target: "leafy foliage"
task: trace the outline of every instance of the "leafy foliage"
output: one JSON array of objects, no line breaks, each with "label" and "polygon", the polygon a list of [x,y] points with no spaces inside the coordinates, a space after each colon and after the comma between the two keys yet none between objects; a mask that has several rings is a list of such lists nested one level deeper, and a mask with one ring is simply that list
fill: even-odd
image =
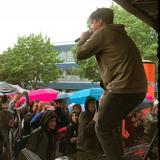
[{"label": "leafy foliage", "polygon": [[46,84],[50,81],[54,81],[58,78],[59,72],[57,68],[54,64],[60,61],[58,57],[59,53],[55,50],[53,45],[51,44],[50,39],[46,37],[44,39],[41,34],[37,35],[31,34],[28,36],[18,37],[17,44],[12,48],[10,48],[2,54],[0,56],[1,63],[0,66],[0,80],[10,82],[10,83],[23,84],[24,87],[30,86],[31,87],[37,87],[38,83],[43,81],[45,85]]},{"label": "leafy foliage", "polygon": [[112,9],[114,10],[115,19],[114,23],[123,24],[125,25],[126,30],[128,34],[134,41],[139,49],[143,59],[151,60],[154,62],[158,61],[157,60],[156,54],[157,55],[158,42],[158,35],[155,31],[155,30],[133,15],[126,11],[124,9],[117,5],[112,5]]}]

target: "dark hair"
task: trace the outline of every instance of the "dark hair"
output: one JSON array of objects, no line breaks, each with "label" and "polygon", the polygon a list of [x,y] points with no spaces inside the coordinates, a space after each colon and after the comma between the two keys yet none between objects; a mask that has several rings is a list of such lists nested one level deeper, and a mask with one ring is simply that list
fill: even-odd
[{"label": "dark hair", "polygon": [[39,103],[39,100],[35,100],[33,101],[32,101],[29,108],[30,112],[34,112],[31,110],[33,109],[33,105],[36,103]]},{"label": "dark hair", "polygon": [[8,99],[7,95],[3,95],[2,98],[1,102],[4,104],[6,103]]},{"label": "dark hair", "polygon": [[90,16],[90,20],[92,20],[97,19],[95,20],[101,19],[104,23],[109,24],[113,24],[113,20],[114,16],[113,10],[109,8],[98,8],[96,11],[92,12]]},{"label": "dark hair", "polygon": [[73,114],[76,114],[74,115],[79,117],[80,113],[74,112],[74,111],[69,114],[69,118],[70,122],[72,122],[72,118]]},{"label": "dark hair", "polygon": [[57,115],[54,111],[46,110],[43,112],[42,118],[41,116],[40,124],[42,128],[47,129],[47,123],[48,123],[50,119],[55,118],[56,118],[57,121],[56,130],[59,122],[59,120]]},{"label": "dark hair", "polygon": [[88,96],[86,99],[84,106],[85,106],[85,110],[88,110],[88,106],[90,101],[95,101],[96,105],[96,110],[98,110],[99,105],[99,101],[94,98],[95,97]]},{"label": "dark hair", "polygon": [[80,104],[79,104],[74,104],[72,108],[74,108],[72,109],[73,111],[75,107],[76,108],[77,106],[80,110],[81,113],[82,109]]}]

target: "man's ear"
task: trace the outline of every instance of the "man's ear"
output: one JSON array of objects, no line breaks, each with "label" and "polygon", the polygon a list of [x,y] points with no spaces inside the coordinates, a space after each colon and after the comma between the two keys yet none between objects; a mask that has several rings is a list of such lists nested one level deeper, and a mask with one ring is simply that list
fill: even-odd
[{"label": "man's ear", "polygon": [[104,23],[102,19],[99,19],[98,22],[101,27]]}]

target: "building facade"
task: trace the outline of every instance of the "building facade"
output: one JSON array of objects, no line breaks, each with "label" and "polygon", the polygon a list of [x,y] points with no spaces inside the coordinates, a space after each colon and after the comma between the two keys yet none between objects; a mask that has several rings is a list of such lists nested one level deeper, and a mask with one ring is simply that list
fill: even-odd
[{"label": "building facade", "polygon": [[63,91],[73,91],[82,89],[91,88],[99,87],[99,83],[94,83],[86,79],[79,79],[81,78],[77,75],[75,75],[75,71],[79,66],[76,62],[75,64],[74,58],[72,52],[72,48],[74,47],[75,43],[65,43],[61,44],[55,44],[55,49],[59,51],[60,53],[60,59],[63,60],[63,63],[57,63],[56,66],[61,70],[62,74],[60,78],[59,78],[57,82],[53,83],[54,82],[50,82],[48,85],[49,88],[52,88]]}]

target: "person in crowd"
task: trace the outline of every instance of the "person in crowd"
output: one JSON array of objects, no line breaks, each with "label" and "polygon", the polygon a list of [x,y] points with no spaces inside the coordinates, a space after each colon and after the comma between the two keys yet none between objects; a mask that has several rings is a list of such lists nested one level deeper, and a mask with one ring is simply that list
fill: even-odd
[{"label": "person in crowd", "polygon": [[150,111],[146,116],[144,120],[144,126],[145,130],[144,128],[145,136],[145,141],[148,143],[150,143],[153,137],[156,132],[156,130],[158,127],[158,106],[153,106],[150,110]]},{"label": "person in crowd", "polygon": [[76,50],[76,54],[77,60],[84,60],[89,58],[95,56],[98,67],[101,77],[101,85],[104,89],[104,93],[99,100],[100,104],[98,114],[98,119],[96,122],[96,132],[102,147],[104,151],[106,156],[111,160],[122,160],[122,153],[121,148],[118,141],[118,134],[116,137],[113,133],[115,129],[128,113],[141,103],[145,97],[147,90],[147,81],[146,76],[143,65],[141,56],[139,51],[132,39],[128,36],[124,28],[124,25],[118,24],[113,24],[114,16],[113,10],[109,8],[98,8],[89,16],[89,20],[91,23],[91,28],[92,32],[83,32],[80,37],[80,41],[78,42]]},{"label": "person in crowd", "polygon": [[[29,104],[29,100],[28,93],[26,92],[22,93],[24,94],[20,93],[16,93],[12,100],[10,101],[8,109],[9,108],[11,111],[12,109],[15,113],[15,125],[13,129],[13,132],[15,140],[19,139],[20,137],[21,139],[22,134],[21,136],[22,132],[22,120],[24,117],[24,116],[27,112],[30,105]],[[25,96],[25,101],[22,105],[17,108],[16,105],[16,104],[20,98],[23,96]]]},{"label": "person in crowd", "polygon": [[79,104],[74,104],[72,107],[72,112],[75,112],[80,114],[82,110],[81,105]]},{"label": "person in crowd", "polygon": [[67,128],[64,140],[65,140],[65,146],[66,144],[65,152],[64,154],[70,157],[70,158],[75,160],[76,158],[76,150],[77,152],[76,148],[78,133],[78,123],[79,125],[78,121],[79,115],[81,113],[77,112],[75,112],[75,111],[71,113],[70,116],[70,122],[68,126],[67,127]]},{"label": "person in crowd", "polygon": [[55,102],[56,103],[54,107],[55,107],[55,112],[59,118],[60,123],[59,124],[59,128],[61,128],[66,127],[69,123],[69,115],[67,105],[67,103],[65,99],[64,100],[62,99],[59,99],[55,100]]},{"label": "person in crowd", "polygon": [[[69,114],[67,106],[67,100],[65,99],[55,99],[54,102],[55,102],[54,106],[55,110],[54,111],[57,115],[59,119],[59,123],[58,128],[59,129],[60,132],[58,143],[58,150],[59,150],[58,152],[62,155],[64,155],[66,146],[65,145],[64,138],[66,131],[66,127],[68,126],[69,122]],[[60,131],[60,130],[64,130],[62,131]]]},{"label": "person in crowd", "polygon": [[137,111],[134,113],[133,120],[135,122],[135,126],[136,140],[136,144],[139,145],[144,143],[145,135],[144,131],[145,127],[144,129],[144,123],[143,110],[139,111]]},{"label": "person in crowd", "polygon": [[39,101],[38,104],[36,111],[30,122],[30,125],[33,130],[39,127],[40,125],[40,120],[43,114],[44,109],[45,105],[48,105],[48,103],[43,101]]},{"label": "person in crowd", "polygon": [[[40,127],[34,130],[31,134],[27,142],[26,147],[26,148],[35,153],[43,160],[53,160],[55,159],[56,145],[56,138],[55,140],[57,130],[58,118],[54,111],[45,110],[43,115],[41,119],[40,126]],[[18,160],[27,160],[27,156],[26,158],[25,156],[22,151],[21,151],[17,159]]]},{"label": "person in crowd", "polygon": [[40,113],[44,108],[45,105],[48,105],[48,102],[43,101],[39,101],[37,111],[36,109],[36,113]]},{"label": "person in crowd", "polygon": [[85,111],[80,113],[79,120],[78,136],[77,143],[77,159],[80,160],[97,160],[102,154],[103,153],[99,142],[96,135],[95,130],[95,122],[97,117],[96,110],[97,106],[98,108],[98,102],[95,98],[91,97],[88,97],[85,103]]},{"label": "person in crowd", "polygon": [[23,121],[22,136],[25,136],[31,133],[32,129],[30,125],[30,122],[32,118],[33,118],[37,111],[38,107],[38,105],[39,101],[37,100],[35,101],[33,101],[31,102],[29,110],[27,114],[25,114]]},{"label": "person in crowd", "polygon": [[8,108],[8,104],[9,104],[7,95],[2,95],[4,94],[0,95],[0,110],[4,108]]},{"label": "person in crowd", "polygon": [[8,109],[2,109],[0,112],[0,159],[3,160],[15,160],[14,147],[14,141],[13,132],[12,128],[14,127],[14,112]]},{"label": "person in crowd", "polygon": [[124,120],[125,122],[125,129],[127,133],[128,131],[128,136],[122,140],[124,140],[124,147],[132,147],[136,145],[136,126],[135,117],[134,119],[135,113],[133,112],[129,112],[127,116],[126,116]]}]

